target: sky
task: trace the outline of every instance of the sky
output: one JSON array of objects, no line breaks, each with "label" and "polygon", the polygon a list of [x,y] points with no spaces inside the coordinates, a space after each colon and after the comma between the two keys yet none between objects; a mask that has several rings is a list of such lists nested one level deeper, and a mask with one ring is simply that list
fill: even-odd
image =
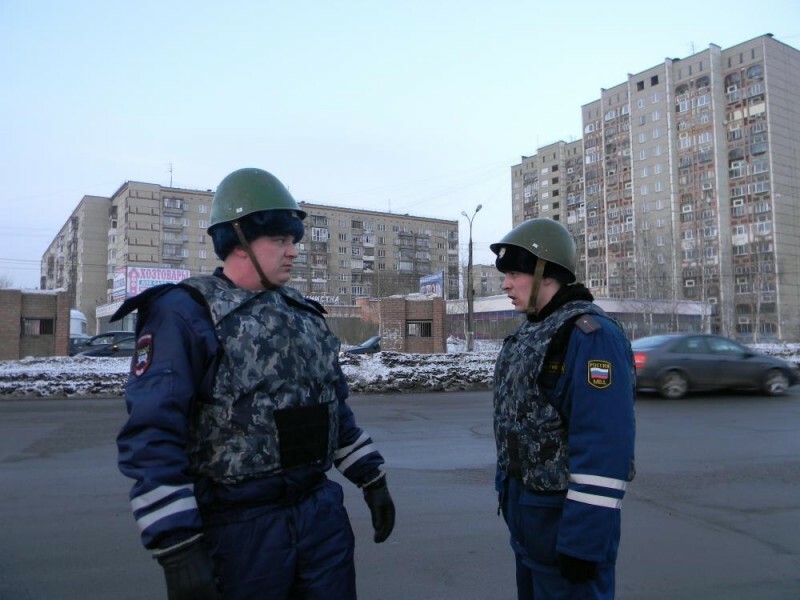
[{"label": "sky", "polygon": [[500,0],[309,1],[103,0],[0,0],[0,209],[0,282],[19,288],[38,288],[41,256],[84,195],[111,196],[126,180],[212,191],[226,174],[241,167],[260,167],[278,176],[298,200],[327,205],[384,211],[459,221],[462,256],[467,254],[470,226],[461,211],[473,216],[474,263],[494,262],[488,247],[511,229],[511,167],[543,145],[581,137],[581,106],[600,98],[600,88],[610,88],[668,58],[684,58],[713,44],[726,48],[767,33],[794,47],[800,47],[800,5],[794,0],[764,0],[745,9],[728,1],[708,0],[669,9],[666,4],[624,0],[603,4],[581,0],[564,3]]}]

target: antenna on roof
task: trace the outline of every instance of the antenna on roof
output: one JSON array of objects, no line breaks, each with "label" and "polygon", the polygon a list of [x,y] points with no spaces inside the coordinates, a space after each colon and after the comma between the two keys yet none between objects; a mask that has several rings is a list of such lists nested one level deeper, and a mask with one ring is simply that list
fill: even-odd
[{"label": "antenna on roof", "polygon": [[168,170],[170,174],[169,187],[173,187],[173,163],[170,162],[168,166]]}]

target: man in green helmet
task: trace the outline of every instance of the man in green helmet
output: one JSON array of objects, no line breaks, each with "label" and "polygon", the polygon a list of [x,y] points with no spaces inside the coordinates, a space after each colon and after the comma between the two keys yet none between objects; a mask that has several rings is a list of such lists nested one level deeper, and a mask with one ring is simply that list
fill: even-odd
[{"label": "man in green helmet", "polygon": [[634,380],[631,348],[620,326],[595,305],[588,289],[576,281],[576,246],[567,229],[555,220],[540,218],[524,221],[491,247],[499,270],[505,274],[502,286],[515,308],[527,318],[512,335],[506,338],[497,360],[494,378],[494,428],[498,455],[496,477],[500,507],[511,534],[511,545],[515,553],[518,596],[520,600],[537,598],[582,599],[611,599],[615,590],[615,563],[620,536],[620,508],[627,484],[633,478],[634,438]]},{"label": "man in green helmet", "polygon": [[213,201],[209,233],[222,264],[212,275],[192,277],[176,285],[158,286],[126,301],[112,320],[138,309],[137,346],[125,392],[129,417],[118,436],[119,470],[134,480],[130,503],[144,543],[164,569],[169,600],[314,599],[342,600],[355,599],[354,537],[343,502],[342,487],[325,477],[332,465],[361,489],[370,511],[377,544],[386,540],[393,528],[395,511],[382,466],[384,461],[368,434],[359,428],[347,403],[348,387],[338,361],[339,342],[326,325],[323,308],[288,286],[306,215],[278,179],[261,169],[241,169],[230,174],[218,185]]}]

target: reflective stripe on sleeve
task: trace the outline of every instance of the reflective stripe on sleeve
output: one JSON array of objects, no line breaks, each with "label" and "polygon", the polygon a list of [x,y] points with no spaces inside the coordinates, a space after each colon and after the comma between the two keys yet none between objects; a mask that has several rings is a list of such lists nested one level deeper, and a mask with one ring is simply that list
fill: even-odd
[{"label": "reflective stripe on sleeve", "polygon": [[569,490],[566,495],[567,500],[571,500],[585,504],[608,508],[617,509],[621,508],[622,501],[621,499],[575,491],[573,490]]},{"label": "reflective stripe on sleeve", "polygon": [[577,484],[583,484],[625,491],[627,487],[627,482],[623,480],[600,476],[592,475],[574,474],[570,474],[569,480]]},{"label": "reflective stripe on sleeve", "polygon": [[158,510],[146,514],[137,519],[137,524],[141,532],[144,531],[154,523],[162,519],[181,512],[197,509],[196,498],[192,497],[183,498],[169,504]]},{"label": "reflective stripe on sleeve", "polygon": [[159,502],[170,495],[183,490],[187,490],[193,494],[193,484],[187,484],[180,486],[160,486],[131,500],[131,507],[134,512],[144,509],[151,505],[155,504]]}]

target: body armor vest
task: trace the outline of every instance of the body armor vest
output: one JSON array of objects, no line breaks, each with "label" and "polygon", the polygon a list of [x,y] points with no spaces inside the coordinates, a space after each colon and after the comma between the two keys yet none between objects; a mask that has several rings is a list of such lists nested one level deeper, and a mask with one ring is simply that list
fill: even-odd
[{"label": "body armor vest", "polygon": [[540,322],[524,322],[515,332],[505,339],[496,363],[494,375],[494,428],[500,469],[511,476],[520,478],[528,489],[535,491],[558,491],[568,489],[568,472],[567,415],[562,415],[546,396],[540,386],[539,379],[550,342],[561,326],[574,317],[587,313],[606,316],[602,309],[587,301],[572,301],[560,307]]},{"label": "body armor vest", "polygon": [[206,301],[223,351],[214,380],[210,403],[197,403],[192,422],[192,441],[188,450],[193,471],[219,482],[229,483],[275,474],[293,467],[317,465],[326,470],[331,466],[338,436],[338,421],[336,387],[340,373],[335,364],[340,342],[330,331],[321,313],[292,288],[283,288],[267,291],[252,291],[238,288],[215,276],[186,278],[180,285],[198,290]]}]

